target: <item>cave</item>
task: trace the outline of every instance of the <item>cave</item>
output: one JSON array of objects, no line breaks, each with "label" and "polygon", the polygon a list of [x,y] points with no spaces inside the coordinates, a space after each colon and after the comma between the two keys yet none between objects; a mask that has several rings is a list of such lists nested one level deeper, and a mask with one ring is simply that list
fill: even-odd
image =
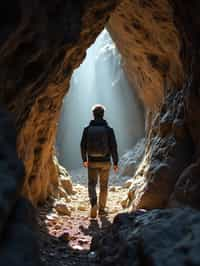
[{"label": "cave", "polygon": [[[0,160],[1,167],[0,206],[1,213],[0,226],[1,241],[0,246],[0,266],[44,265],[172,265],[200,265],[199,246],[200,221],[199,212],[199,174],[200,170],[199,147],[200,124],[199,119],[199,17],[200,5],[198,1],[162,0],[118,0],[102,1],[98,0],[76,1],[31,1],[27,3],[20,1],[1,3],[0,81],[1,86],[0,93],[1,106],[0,113],[1,135],[0,141],[1,145]],[[112,186],[109,192],[120,206],[122,211],[115,210],[109,219],[90,221],[86,215],[72,216],[70,206],[76,199],[78,193],[82,193],[82,187],[74,186],[67,169],[63,168],[56,147],[56,136],[59,131],[59,120],[62,115],[63,98],[74,90],[69,90],[72,74],[86,58],[86,52],[106,27],[121,56],[124,74],[145,115],[143,151],[138,147],[133,155],[137,157],[137,165],[131,169],[132,176],[122,187]],[[52,214],[56,206],[52,205],[52,199],[61,199],[65,197],[65,202],[61,201],[59,207],[63,215]],[[126,174],[129,168],[125,165],[123,170]],[[84,206],[77,206],[81,214]],[[70,242],[75,243],[72,248]],[[123,194],[123,199],[118,196]]]},{"label": "cave", "polygon": [[119,156],[121,157],[135,146],[145,135],[145,116],[143,107],[128,80],[126,74],[123,69],[123,64],[121,56],[108,31],[105,28],[99,35],[92,46],[87,51],[87,55],[80,67],[75,70],[70,81],[70,87],[68,92],[64,99],[57,131],[56,152],[59,163],[68,170],[77,170],[81,168],[82,162],[80,151],[80,142],[83,129],[93,118],[91,112],[91,107],[98,103],[105,105],[106,109],[105,117],[114,129],[118,145]]}]

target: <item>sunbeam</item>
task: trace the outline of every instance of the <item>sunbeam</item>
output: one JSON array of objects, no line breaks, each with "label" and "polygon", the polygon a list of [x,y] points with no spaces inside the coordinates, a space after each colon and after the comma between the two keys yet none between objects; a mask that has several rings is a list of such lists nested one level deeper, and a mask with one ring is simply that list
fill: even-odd
[{"label": "sunbeam", "polygon": [[106,28],[98,37],[95,42],[87,51],[87,55],[84,61],[78,69],[74,73],[72,77],[70,89],[64,100],[58,131],[57,142],[57,149],[60,162],[68,169],[75,169],[81,167],[80,147],[79,145],[83,128],[87,125],[90,119],[92,119],[91,110],[91,106],[97,103],[105,104],[106,108],[105,118],[114,129],[115,131],[119,149],[119,154],[122,155],[126,150],[131,148],[144,133],[144,113],[137,98],[134,93],[133,88],[131,88],[124,73],[122,65],[121,57]]}]

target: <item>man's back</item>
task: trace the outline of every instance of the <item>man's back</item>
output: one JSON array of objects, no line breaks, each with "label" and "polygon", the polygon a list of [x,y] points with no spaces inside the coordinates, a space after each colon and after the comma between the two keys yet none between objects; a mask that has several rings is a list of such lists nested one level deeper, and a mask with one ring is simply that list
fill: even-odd
[{"label": "man's back", "polygon": [[88,161],[95,162],[106,162],[110,161],[110,157],[112,156],[114,166],[115,164],[116,166],[118,162],[117,145],[115,136],[114,131],[111,127],[109,127],[107,122],[103,119],[95,119],[90,122],[89,126],[85,128],[83,134],[81,142],[81,149],[83,160],[84,161],[88,159]]},{"label": "man's back", "polygon": [[[105,210],[106,203],[108,190],[108,185],[109,173],[111,165],[111,155],[113,162],[114,166],[114,170],[117,171],[118,167],[118,160],[117,145],[114,130],[108,126],[107,122],[103,119],[104,115],[105,107],[101,105],[97,105],[92,108],[92,111],[95,119],[91,121],[88,127],[84,128],[81,143],[81,151],[83,162],[84,167],[88,167],[88,191],[90,200],[91,208],[90,216],[95,219],[97,215],[97,210],[99,210],[99,215],[102,215],[106,213]],[[97,198],[96,187],[98,180],[99,177],[100,183],[99,207],[97,203]]]}]

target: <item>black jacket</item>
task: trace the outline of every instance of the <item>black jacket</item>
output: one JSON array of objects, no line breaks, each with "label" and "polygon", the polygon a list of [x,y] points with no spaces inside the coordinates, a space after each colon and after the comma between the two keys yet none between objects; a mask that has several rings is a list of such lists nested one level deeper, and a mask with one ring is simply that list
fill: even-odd
[{"label": "black jacket", "polygon": [[[106,121],[102,119],[97,119],[91,121],[88,127],[84,128],[84,129],[81,141],[81,153],[83,162],[89,160],[87,161],[96,162],[109,162],[112,155],[113,164],[116,165],[118,164],[118,156],[117,145],[115,136],[114,131],[111,127],[109,127]],[[108,128],[109,146],[110,154],[109,154],[104,157],[98,157],[100,158],[95,157],[91,157],[87,155],[87,135],[88,129],[90,126],[94,126],[96,125],[104,125]]]}]

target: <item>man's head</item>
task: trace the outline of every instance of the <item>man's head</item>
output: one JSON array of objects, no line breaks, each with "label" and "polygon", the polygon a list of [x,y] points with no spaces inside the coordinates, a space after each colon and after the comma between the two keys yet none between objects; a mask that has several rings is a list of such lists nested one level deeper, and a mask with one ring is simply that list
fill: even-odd
[{"label": "man's head", "polygon": [[95,119],[102,119],[104,117],[104,113],[106,109],[105,106],[104,106],[100,104],[97,104],[93,106],[92,109],[93,114]]}]

